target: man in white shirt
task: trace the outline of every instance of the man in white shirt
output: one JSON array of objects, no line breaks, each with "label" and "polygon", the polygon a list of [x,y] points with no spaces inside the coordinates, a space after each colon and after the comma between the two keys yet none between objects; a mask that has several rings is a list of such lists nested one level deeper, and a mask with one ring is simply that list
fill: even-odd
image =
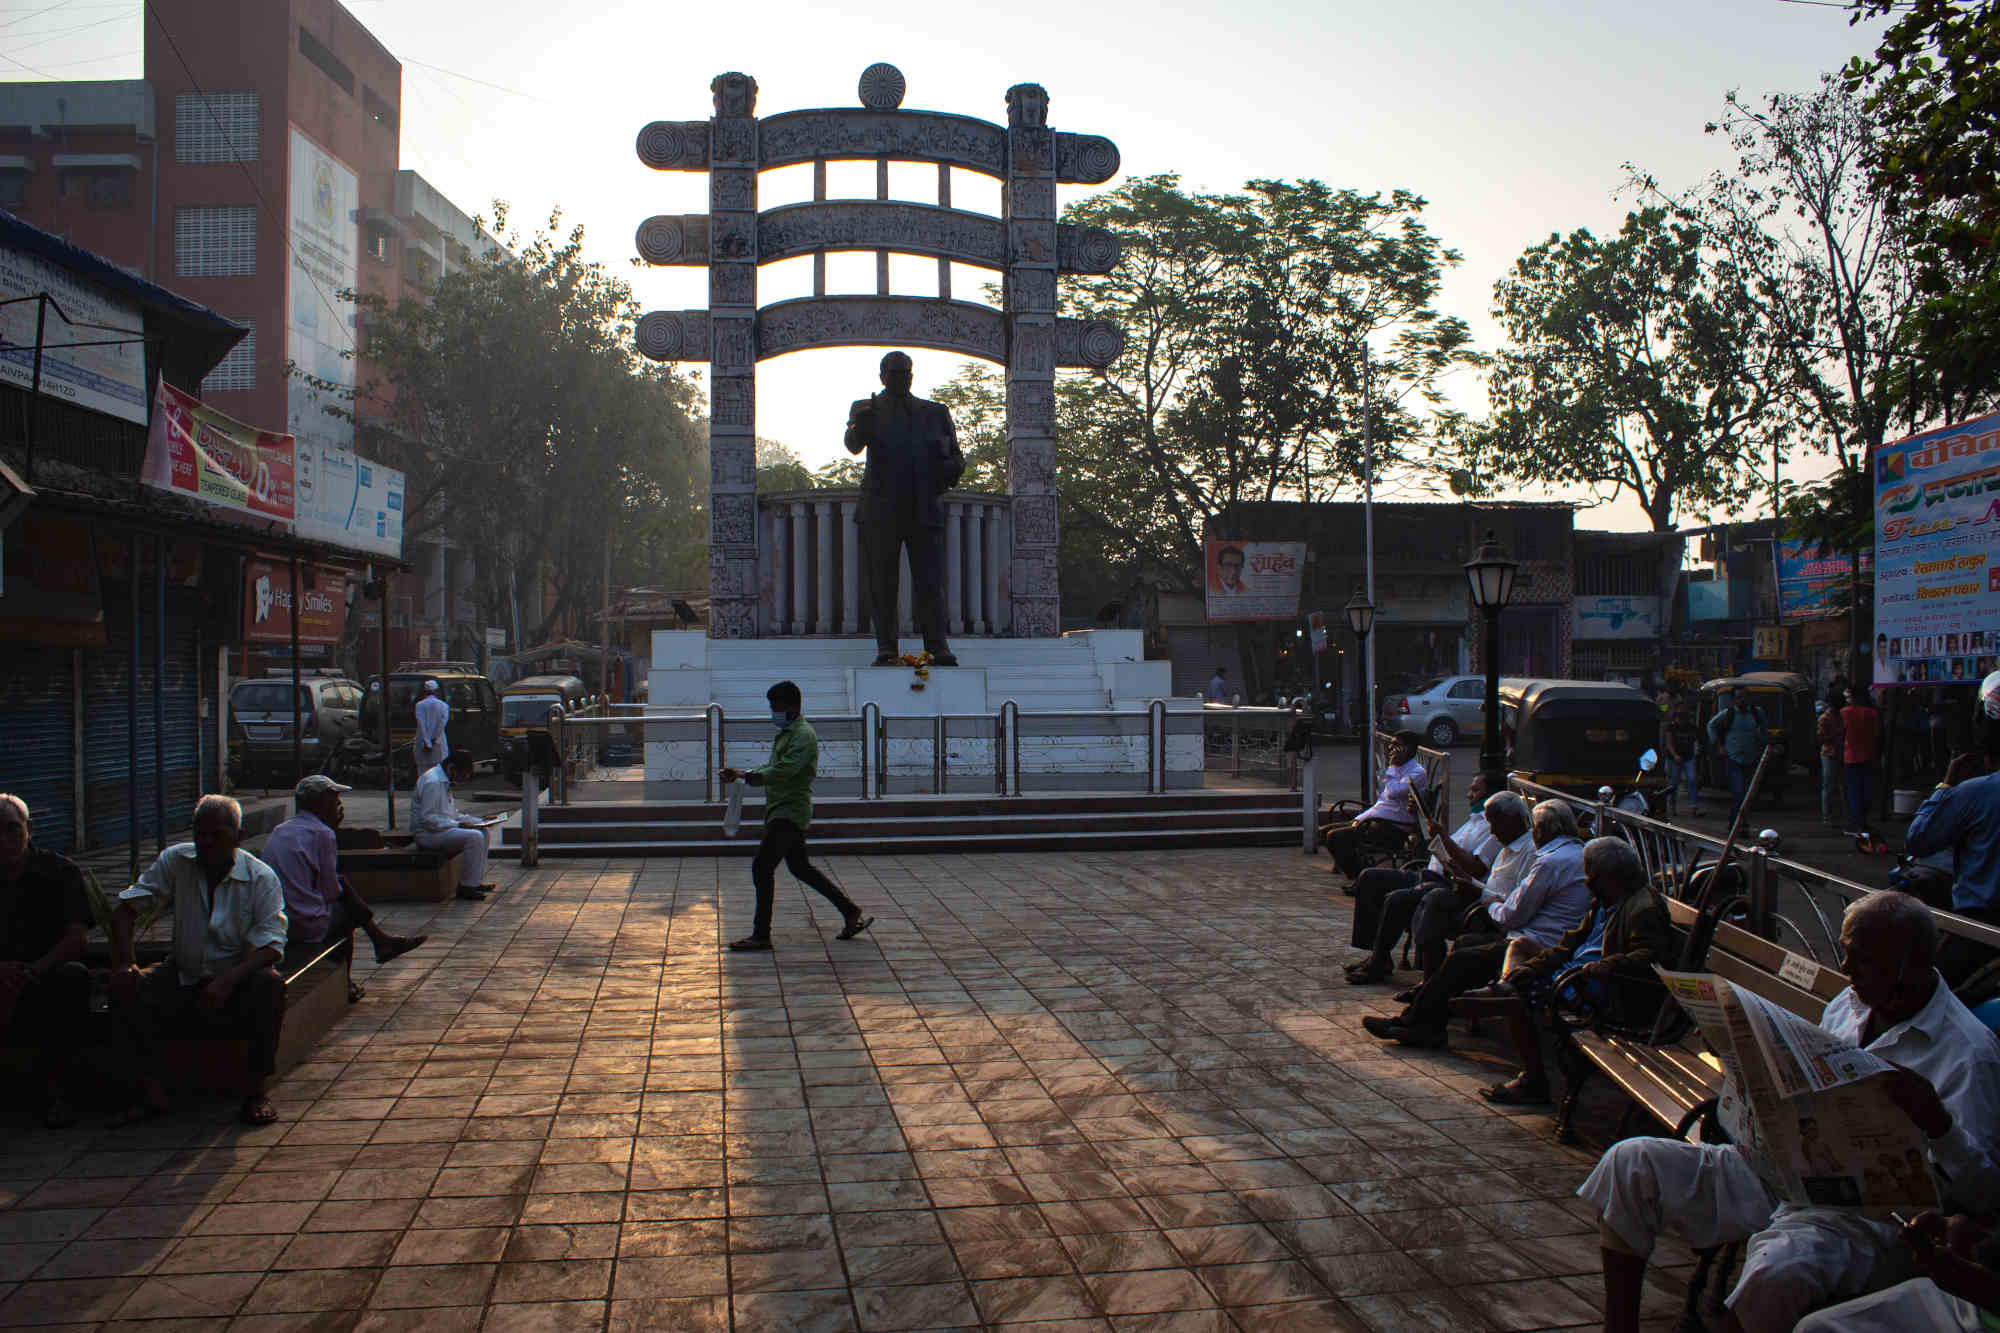
[{"label": "man in white shirt", "polygon": [[438,681],[426,680],[423,687],[424,693],[415,706],[416,735],[413,744],[413,755],[419,775],[443,763],[450,753],[447,735],[450,707],[440,695]]},{"label": "man in white shirt", "polygon": [[[198,803],[193,820],[193,841],[169,847],[121,896],[111,916],[112,991],[139,1050],[141,1100],[118,1123],[147,1118],[169,1109],[156,1054],[161,1037],[187,1031],[248,1037],[250,1089],[240,1107],[241,1120],[250,1125],[268,1125],[278,1118],[263,1089],[273,1075],[285,1000],[283,983],[275,970],[287,938],[283,889],[271,867],[241,849],[241,806],[227,796],[207,795]],[[173,917],[172,956],[143,972],[136,966],[134,938],[139,909],[154,903]]]},{"label": "man in white shirt", "polygon": [[1362,1024],[1369,1033],[1412,1047],[1437,1048],[1446,1045],[1451,1000],[1512,970],[1555,941],[1582,919],[1590,901],[1574,813],[1565,801],[1550,798],[1534,806],[1530,827],[1537,849],[1533,863],[1512,889],[1501,895],[1490,880],[1481,892],[1486,918],[1507,935],[1505,939],[1462,940],[1411,999],[1402,1016],[1366,1015]]},{"label": "man in white shirt", "polygon": [[1361,874],[1363,858],[1370,853],[1401,848],[1417,824],[1413,805],[1425,789],[1426,775],[1417,754],[1422,738],[1412,730],[1398,733],[1389,746],[1377,800],[1352,821],[1328,824],[1320,830],[1322,841],[1335,863],[1335,869],[1354,882]]},{"label": "man in white shirt", "polygon": [[457,897],[470,901],[480,901],[494,886],[483,881],[487,858],[487,836],[482,822],[459,815],[450,791],[452,783],[470,780],[475,769],[470,755],[457,754],[449,756],[444,763],[424,771],[419,778],[414,804],[413,823],[416,844],[423,848],[461,856]]},{"label": "man in white shirt", "polygon": [[[1509,790],[1489,798],[1486,809],[1490,827],[1501,820],[1495,831],[1499,847],[1492,859],[1490,873],[1481,878],[1456,865],[1447,868],[1448,883],[1430,890],[1420,903],[1410,926],[1419,964],[1428,979],[1443,964],[1450,941],[1460,933],[1461,924],[1471,909],[1509,896],[1534,864],[1537,850],[1531,828],[1531,814],[1527,801]],[[1492,918],[1482,910],[1474,920],[1476,933],[1490,933],[1483,925]],[[1408,1004],[1413,992],[1398,998]]]},{"label": "man in white shirt", "polygon": [[[1369,958],[1349,965],[1345,971],[1351,984],[1365,986],[1393,975],[1393,951],[1427,895],[1449,885],[1449,872],[1454,866],[1466,874],[1486,876],[1503,843],[1489,825],[1487,781],[1484,774],[1475,774],[1467,788],[1469,815],[1446,843],[1439,845],[1421,874],[1386,865],[1364,870],[1354,885],[1355,907],[1352,946],[1371,949]],[[1502,806],[1502,828],[1510,828],[1509,812],[1520,804],[1515,797],[1515,807]],[[1520,808],[1520,832],[1525,834],[1528,825],[1525,808]]]},{"label": "man in white shirt", "polygon": [[[1614,1333],[1636,1331],[1645,1269],[1660,1233],[1671,1230],[1696,1248],[1746,1241],[1740,1279],[1727,1299],[1730,1330],[1789,1329],[1814,1307],[1888,1287],[1911,1276],[1910,1255],[1895,1221],[1870,1219],[1857,1209],[1792,1205],[1773,1199],[1740,1147],[1691,1144],[1676,1139],[1632,1138],[1612,1146],[1578,1192],[1600,1215],[1606,1329]],[[1946,1212],[1988,1212],[2000,1182],[2000,1051],[1991,1034],[1949,990],[1934,968],[1939,936],[1929,908],[1910,895],[1877,891],[1847,908],[1840,943],[1851,986],[1828,1004],[1819,1026],[1897,1067],[1882,1089],[1927,1139],[1927,1157]]]}]

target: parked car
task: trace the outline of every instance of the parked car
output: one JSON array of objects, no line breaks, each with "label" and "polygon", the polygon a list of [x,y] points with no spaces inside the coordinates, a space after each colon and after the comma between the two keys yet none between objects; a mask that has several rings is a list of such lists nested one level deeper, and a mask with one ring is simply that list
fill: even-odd
[{"label": "parked car", "polygon": [[1446,748],[1462,740],[1482,738],[1485,679],[1480,676],[1452,676],[1422,681],[1404,691],[1384,696],[1380,721],[1382,730],[1392,732],[1408,729],[1418,731],[1433,748]]},{"label": "parked car", "polygon": [[[252,779],[284,777],[289,782],[294,769],[292,680],[289,674],[240,680],[233,685],[229,696],[228,759],[232,781],[247,785]],[[360,684],[337,676],[304,676],[298,686],[297,713],[300,724],[300,755],[306,772],[317,771],[332,752],[356,730],[364,696]]]},{"label": "parked car", "polygon": [[[392,744],[399,752],[415,738],[415,702],[422,697],[424,681],[437,681],[440,695],[452,709],[445,733],[451,754],[469,753],[477,765],[495,764],[501,757],[501,716],[498,691],[488,677],[457,669],[390,672],[388,680]],[[381,736],[381,677],[370,677],[360,721],[375,738]]]}]

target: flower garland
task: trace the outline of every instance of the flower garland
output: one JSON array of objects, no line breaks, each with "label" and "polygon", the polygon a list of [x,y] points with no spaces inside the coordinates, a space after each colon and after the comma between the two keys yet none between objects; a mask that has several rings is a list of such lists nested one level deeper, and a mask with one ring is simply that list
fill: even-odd
[{"label": "flower garland", "polygon": [[928,652],[912,654],[903,654],[897,660],[897,665],[908,667],[914,671],[910,686],[911,691],[921,691],[925,689],[929,678],[933,656]]}]

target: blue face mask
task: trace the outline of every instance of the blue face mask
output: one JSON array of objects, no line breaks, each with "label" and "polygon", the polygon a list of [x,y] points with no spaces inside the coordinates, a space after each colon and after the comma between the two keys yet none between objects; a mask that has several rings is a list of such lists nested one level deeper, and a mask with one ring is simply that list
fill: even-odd
[{"label": "blue face mask", "polygon": [[1477,814],[1482,811],[1487,799],[1483,796],[1471,804],[1469,814]]},{"label": "blue face mask", "polygon": [[779,710],[773,710],[771,715],[774,726],[780,729],[784,728],[788,723],[790,719],[787,712]]}]

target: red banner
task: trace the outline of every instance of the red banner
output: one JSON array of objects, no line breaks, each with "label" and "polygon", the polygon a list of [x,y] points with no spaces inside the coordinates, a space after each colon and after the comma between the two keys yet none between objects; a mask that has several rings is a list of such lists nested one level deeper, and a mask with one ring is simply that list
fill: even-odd
[{"label": "red banner", "polygon": [[291,525],[295,518],[293,437],[246,426],[169,385],[163,378],[158,385],[142,477],[147,484],[201,501],[209,505]]}]

